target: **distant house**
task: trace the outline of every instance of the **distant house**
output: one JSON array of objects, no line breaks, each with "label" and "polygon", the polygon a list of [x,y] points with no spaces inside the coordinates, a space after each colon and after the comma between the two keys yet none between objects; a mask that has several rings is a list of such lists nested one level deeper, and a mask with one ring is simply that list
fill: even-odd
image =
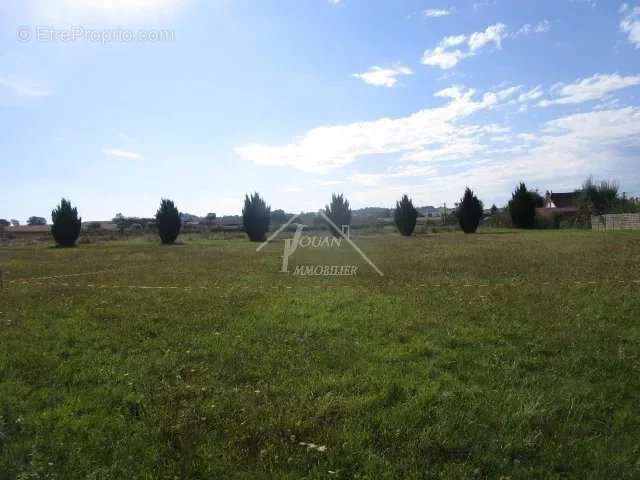
[{"label": "distant house", "polygon": [[544,200],[544,207],[536,209],[536,213],[541,216],[550,216],[562,214],[574,214],[579,211],[579,206],[581,191],[556,193],[547,191]]},{"label": "distant house", "polygon": [[427,207],[418,207],[417,209],[420,214],[425,217],[430,218],[438,218],[442,217],[443,213],[443,208],[441,207],[425,206]]},{"label": "distant house", "polygon": [[24,226],[18,226],[6,227],[2,232],[4,238],[11,239],[36,239],[47,238],[51,227],[47,225],[26,225]]},{"label": "distant house", "polygon": [[547,191],[545,198],[545,208],[562,208],[564,209],[569,208],[578,209],[581,191],[577,191],[565,193],[556,193]]}]

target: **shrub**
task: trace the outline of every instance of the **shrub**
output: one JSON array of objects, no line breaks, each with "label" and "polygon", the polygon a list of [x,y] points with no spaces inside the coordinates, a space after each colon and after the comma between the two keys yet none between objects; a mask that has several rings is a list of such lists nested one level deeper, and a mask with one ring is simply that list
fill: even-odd
[{"label": "shrub", "polygon": [[[325,207],[325,213],[337,228],[341,228],[346,225],[351,225],[352,212],[351,211],[348,200],[344,198],[343,194],[332,194],[331,204]],[[334,226],[329,225],[330,230],[334,236],[341,236],[341,232],[335,230]]]},{"label": "shrub", "polygon": [[457,215],[457,209],[446,209],[443,215],[440,220],[441,226],[454,226],[459,227],[459,221]]},{"label": "shrub", "polygon": [[492,226],[498,228],[513,228],[512,218],[507,208],[503,208],[497,212],[492,219]]},{"label": "shrub", "polygon": [[200,220],[199,223],[200,225],[215,226],[217,222],[217,216],[215,213],[211,212],[206,215],[204,219]]},{"label": "shrub", "polygon": [[396,207],[394,213],[394,220],[398,230],[403,236],[410,236],[413,234],[416,224],[418,213],[413,204],[411,199],[405,194],[399,202],[396,202]]},{"label": "shrub", "polygon": [[594,181],[593,177],[589,177],[582,185],[582,192],[580,196],[580,207],[589,210],[591,214],[600,215],[612,212],[620,202],[619,193],[619,184],[615,181],[605,181],[598,182]]},{"label": "shrub", "polygon": [[115,217],[114,217],[112,221],[116,226],[117,229],[121,234],[125,232],[124,231],[126,227],[126,220],[122,213],[117,213]]},{"label": "shrub", "polygon": [[161,204],[156,214],[156,223],[158,231],[162,244],[173,244],[179,235],[181,228],[181,221],[179,212],[173,201],[166,199],[161,199]]},{"label": "shrub", "polygon": [[80,233],[81,227],[81,219],[78,215],[77,208],[71,206],[71,202],[63,198],[60,204],[52,212],[52,222],[51,233],[54,239],[59,246],[67,247],[75,245]]},{"label": "shrub", "polygon": [[535,224],[535,211],[537,199],[534,192],[528,191],[525,183],[521,182],[513,193],[512,198],[509,202],[508,206],[514,228],[534,228]]},{"label": "shrub", "polygon": [[476,197],[471,189],[467,187],[457,209],[456,214],[458,218],[460,227],[467,234],[476,232],[483,214],[483,203]]},{"label": "shrub", "polygon": [[242,219],[244,228],[247,235],[251,241],[258,242],[263,242],[270,225],[271,209],[260,196],[257,192],[252,195],[246,195],[244,205],[242,212]]},{"label": "shrub", "polygon": [[281,225],[287,222],[289,218],[289,217],[283,210],[279,209],[278,210],[272,211],[271,214],[271,223],[275,225]]},{"label": "shrub", "polygon": [[47,223],[46,219],[42,217],[34,216],[32,216],[28,218],[27,224],[31,226],[39,226],[46,225]]},{"label": "shrub", "polygon": [[557,214],[546,216],[536,215],[535,220],[535,225],[537,229],[544,229],[542,230],[551,229],[556,229],[560,228],[560,222],[561,216]]}]

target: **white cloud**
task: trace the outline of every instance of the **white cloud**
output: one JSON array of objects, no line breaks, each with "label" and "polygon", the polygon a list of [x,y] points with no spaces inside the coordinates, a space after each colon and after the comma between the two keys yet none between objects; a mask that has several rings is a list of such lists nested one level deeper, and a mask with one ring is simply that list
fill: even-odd
[{"label": "white cloud", "polygon": [[532,28],[531,24],[525,24],[512,36],[517,37],[521,35],[527,35],[531,33],[532,29]]},{"label": "white cloud", "polygon": [[[517,182],[524,179],[530,187],[551,188],[572,188],[590,174],[610,177],[612,168],[628,180],[633,177],[631,155],[640,148],[640,108],[620,106],[614,103],[596,107],[605,109],[565,116],[548,121],[538,129],[514,131],[500,124],[480,122],[469,118],[475,113],[507,107],[517,109],[542,97],[543,89],[539,86],[526,88],[521,85],[504,86],[483,94],[462,86],[452,85],[433,94],[446,102],[441,106],[421,110],[409,116],[314,128],[288,143],[280,145],[248,145],[237,148],[236,153],[243,159],[264,165],[288,166],[306,172],[322,173],[333,172],[343,174],[343,179],[314,180],[319,185],[340,185],[357,204],[390,205],[399,194],[408,193],[420,204],[457,201],[457,197],[467,185],[492,202],[506,198]],[[636,82],[615,75],[598,75],[566,85],[555,85],[550,92],[560,98],[592,98],[621,85]],[[375,155],[391,155],[394,161],[371,161]]]},{"label": "white cloud", "polygon": [[351,182],[357,185],[369,187],[377,187],[386,176],[387,175],[383,173],[377,174],[367,174],[357,173],[350,176],[349,179]]},{"label": "white cloud", "polygon": [[536,136],[534,134],[528,133],[521,133],[517,135],[517,138],[523,141],[524,142],[531,142],[535,140],[536,140]]},{"label": "white cloud", "polygon": [[[523,35],[528,35],[534,33],[543,33],[549,31],[550,27],[550,23],[547,19],[535,25],[526,24],[514,33],[508,34],[506,25],[499,23],[489,26],[483,31],[471,33],[470,35],[460,35],[444,37],[435,48],[425,50],[422,59],[423,64],[440,68],[446,70],[454,67],[462,60],[476,55],[479,51],[488,46],[493,46],[498,49],[502,49],[502,43],[505,38],[516,38]],[[465,43],[468,49],[458,48],[454,47],[460,47]]]},{"label": "white cloud", "polygon": [[257,144],[240,146],[234,150],[240,158],[264,165],[290,166],[302,171],[322,173],[348,165],[360,158],[371,155],[390,154],[401,154],[411,152],[419,152],[429,145],[448,143],[453,143],[462,137],[478,132],[459,127],[456,122],[480,110],[490,108],[498,102],[496,94],[485,93],[479,101],[474,99],[475,91],[457,86],[437,92],[436,96],[450,100],[445,106],[421,110],[409,116],[393,119],[389,118],[343,125],[325,126],[314,128],[295,141],[284,145],[271,145]]},{"label": "white cloud", "polygon": [[[565,177],[581,180],[590,173],[602,172],[608,166],[621,160],[623,155],[621,147],[628,146],[640,147],[640,108],[627,107],[614,110],[596,111],[570,115],[547,122],[542,129],[542,135],[520,134],[518,139],[526,143],[526,147],[522,155],[512,158],[508,164],[509,170],[522,178],[537,179],[548,178],[548,172],[553,170],[553,176],[558,178]],[[512,182],[516,180],[513,173],[503,176]],[[501,162],[497,162],[494,169],[499,170]]]},{"label": "white cloud", "polygon": [[316,180],[315,183],[322,186],[331,186],[340,185],[346,183],[342,180]]},{"label": "white cloud", "polygon": [[517,86],[509,87],[504,89],[497,92],[496,93],[498,97],[501,101],[513,96],[514,95],[523,88],[520,84]]},{"label": "white cloud", "polygon": [[[479,135],[467,137],[465,133],[462,132],[457,138],[444,142],[433,147],[427,148],[402,155],[401,162],[410,164],[421,163],[428,163],[433,164],[441,162],[460,161],[471,157],[487,150],[488,146],[482,143]],[[410,165],[408,168],[412,170],[414,166]]]},{"label": "white cloud", "polygon": [[549,31],[551,27],[551,25],[549,21],[545,19],[534,27],[534,32],[537,33],[544,33]]},{"label": "white cloud", "polygon": [[413,71],[409,68],[404,66],[400,66],[389,68],[382,68],[377,66],[373,66],[366,72],[353,74],[353,77],[358,78],[370,85],[377,86],[383,86],[389,88],[393,87],[396,85],[399,76],[404,76],[413,74]]},{"label": "white cloud", "polygon": [[518,108],[518,112],[523,113],[528,111],[529,107],[529,103],[539,99],[545,94],[540,84],[532,89],[526,91],[519,94],[517,98],[513,99],[509,104],[521,104]]},{"label": "white cloud", "polygon": [[6,89],[12,96],[23,97],[43,97],[51,95],[51,91],[47,88],[30,81],[11,76],[7,76],[3,77],[0,77],[0,88]]},{"label": "white cloud", "polygon": [[462,99],[468,91],[465,87],[457,85],[453,85],[455,86],[448,87],[439,91],[434,93],[434,96],[444,98],[450,98],[456,100]]},{"label": "white cloud", "polygon": [[625,4],[620,9],[624,16],[620,23],[620,27],[621,31],[627,34],[629,42],[633,44],[636,48],[640,48],[640,6],[632,8]]},{"label": "white cloud", "polygon": [[144,160],[144,156],[141,154],[129,151],[117,149],[103,149],[103,153],[108,156],[121,159],[138,160]]},{"label": "white cloud", "polygon": [[450,9],[426,9],[428,10],[424,10],[423,14],[427,17],[439,17],[448,16],[452,14],[454,10]]},{"label": "white cloud", "polygon": [[549,31],[551,27],[551,23],[547,20],[544,20],[535,25],[529,24],[528,23],[524,25],[511,36],[514,38],[527,35],[534,33],[545,33]]},{"label": "white cloud", "polygon": [[446,47],[438,46],[434,49],[425,51],[422,59],[422,63],[429,66],[438,67],[444,70],[455,67],[462,59],[466,58],[470,55],[459,50],[447,50]]},{"label": "white cloud", "polygon": [[[565,143],[576,142],[586,144],[602,144],[616,141],[629,140],[636,145],[640,145],[640,137],[635,137],[640,131],[640,108],[634,107],[626,107],[618,109],[574,114],[547,122],[543,130],[551,135],[543,138],[545,144],[557,144],[558,139]],[[552,135],[560,133],[557,137]]]},{"label": "white cloud", "polygon": [[571,84],[565,85],[557,84],[551,89],[559,97],[551,100],[543,100],[537,105],[544,107],[556,104],[575,104],[589,101],[602,99],[610,93],[622,89],[638,85],[640,84],[640,75],[634,76],[621,76],[617,73],[613,74],[596,74],[591,77],[579,80]]},{"label": "white cloud", "polygon": [[462,44],[465,43],[466,39],[467,39],[466,35],[459,35],[455,36],[450,36],[446,37],[441,41],[440,45],[447,48],[457,46]]},{"label": "white cloud", "polygon": [[394,177],[398,178],[405,177],[422,177],[436,174],[437,172],[436,168],[432,165],[418,164],[411,165],[402,165],[401,167],[393,169],[392,172],[387,177]]},{"label": "white cloud", "polygon": [[[489,26],[483,32],[475,32],[470,35],[465,35],[449,36],[442,39],[438,45],[433,49],[427,49],[424,53],[422,59],[423,64],[440,68],[446,70],[454,67],[462,60],[477,54],[478,51],[490,44],[494,44],[496,48],[501,48],[503,38],[506,36],[506,26],[501,23]],[[466,43],[468,49],[464,50],[455,47],[461,46]]]},{"label": "white cloud", "polygon": [[544,94],[541,86],[537,86],[530,90],[519,95],[518,102],[523,103],[527,103],[541,98]]},{"label": "white cloud", "polygon": [[625,171],[623,166],[631,164],[629,153],[640,149],[640,107],[621,107],[570,115],[548,121],[537,131],[515,131],[498,124],[472,124],[467,121],[470,115],[502,105],[513,105],[537,99],[542,93],[541,87],[526,89],[518,85],[480,95],[461,86],[451,86],[436,93],[437,98],[448,99],[445,105],[420,111],[406,117],[315,128],[287,145],[258,145],[239,147],[236,151],[241,158],[261,164],[288,166],[307,172],[326,172],[341,168],[372,155],[391,154],[397,156],[394,163],[359,163],[366,171],[345,172],[344,180],[316,179],[316,184],[325,186],[340,185],[356,204],[390,205],[401,193],[408,193],[420,204],[456,201],[466,186],[471,186],[481,197],[494,202],[506,198],[517,182],[524,179],[530,187],[551,188],[573,188],[589,174],[608,176],[613,168],[628,179],[634,175]]},{"label": "white cloud", "polygon": [[501,42],[505,35],[506,27],[504,24],[498,23],[490,26],[483,32],[475,32],[469,37],[468,44],[471,51],[479,50],[488,44],[493,43],[497,48],[501,48]]},{"label": "white cloud", "polygon": [[[466,186],[471,186],[481,198],[505,199],[518,181],[525,180],[529,188],[574,188],[589,174],[608,176],[612,167],[622,174],[620,167],[628,158],[623,147],[640,147],[640,108],[627,107],[619,109],[576,114],[549,121],[545,124],[541,134],[522,133],[513,137],[514,145],[501,149],[494,149],[482,144],[457,152],[449,152],[448,171],[436,165],[408,165],[400,167],[415,181],[411,184],[397,183],[400,178],[398,171],[388,174],[375,189],[355,192],[353,196],[360,204],[390,204],[402,193],[410,193],[419,204],[456,201]],[[458,165],[457,170],[452,172],[450,167]],[[640,179],[637,174],[632,175],[636,181]]]}]

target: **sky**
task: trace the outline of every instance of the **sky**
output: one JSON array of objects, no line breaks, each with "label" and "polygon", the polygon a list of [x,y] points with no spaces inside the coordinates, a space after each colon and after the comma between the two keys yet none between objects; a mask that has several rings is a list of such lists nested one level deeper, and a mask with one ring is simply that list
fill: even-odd
[{"label": "sky", "polygon": [[468,185],[488,205],[505,205],[519,180],[540,191],[573,191],[591,174],[597,179],[617,179],[626,193],[640,196],[640,1],[596,0],[2,0],[0,14],[0,218],[26,220],[30,215],[47,217],[63,196],[77,206],[84,220],[108,220],[120,211],[127,216],[153,216],[162,198],[172,198],[181,211],[199,215],[240,213],[245,193],[258,191],[273,208],[292,212],[320,210],[334,192],[345,193],[354,209],[369,206],[392,207],[404,192],[412,197],[416,206],[454,204]]}]

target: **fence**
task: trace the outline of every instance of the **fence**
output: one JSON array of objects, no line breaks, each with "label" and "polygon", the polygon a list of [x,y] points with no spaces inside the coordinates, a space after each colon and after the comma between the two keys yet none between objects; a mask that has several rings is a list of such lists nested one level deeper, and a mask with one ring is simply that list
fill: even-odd
[{"label": "fence", "polygon": [[611,214],[599,216],[591,216],[591,222],[592,230],[600,231],[617,230],[640,230],[640,214],[636,213],[632,214]]}]

